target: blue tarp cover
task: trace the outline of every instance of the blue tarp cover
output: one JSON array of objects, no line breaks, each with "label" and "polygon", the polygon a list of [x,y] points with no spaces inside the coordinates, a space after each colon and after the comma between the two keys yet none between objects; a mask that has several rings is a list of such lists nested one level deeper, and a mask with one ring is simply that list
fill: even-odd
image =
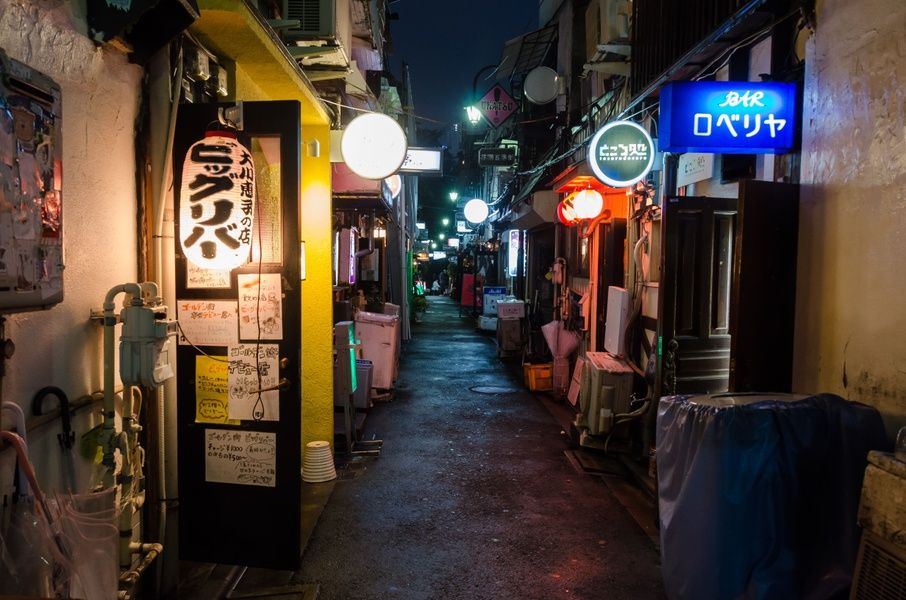
[{"label": "blue tarp cover", "polygon": [[827,393],[799,399],[788,396],[731,406],[695,401],[689,396],[664,397],[660,401],[657,418],[657,458],[662,566],[665,588],[670,599],[809,599],[845,597],[850,585],[860,533],[855,519],[868,450],[884,449],[889,445],[879,413],[875,409]]}]

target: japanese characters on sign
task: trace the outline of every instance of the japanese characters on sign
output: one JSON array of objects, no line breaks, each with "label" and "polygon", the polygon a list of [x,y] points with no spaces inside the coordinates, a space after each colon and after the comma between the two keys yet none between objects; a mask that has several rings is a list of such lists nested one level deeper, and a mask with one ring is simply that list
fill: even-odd
[{"label": "japanese characters on sign", "polygon": [[232,269],[246,262],[251,251],[255,197],[255,168],[249,151],[227,132],[208,132],[206,137],[191,146],[184,160],[180,198],[180,242],[186,258],[199,267],[216,270]]},{"label": "japanese characters on sign", "polygon": [[615,121],[604,126],[593,136],[589,148],[587,158],[590,167],[597,178],[607,185],[616,188],[629,186],[643,179],[651,169],[655,155],[654,143],[646,130],[637,123],[629,121]]},{"label": "japanese characters on sign", "polygon": [[495,128],[507,120],[512,114],[516,112],[518,106],[515,100],[498,84],[486,93],[479,101],[478,108],[483,117]]},{"label": "japanese characters on sign", "polygon": [[672,152],[747,153],[781,153],[793,149],[795,141],[796,84],[776,82],[741,82],[701,81],[697,82],[675,82],[664,87],[661,93],[661,144],[663,149]]},{"label": "japanese characters on sign", "polygon": [[480,148],[478,151],[478,165],[484,167],[508,167],[514,165],[516,158],[516,147],[512,146],[503,146],[491,148]]}]

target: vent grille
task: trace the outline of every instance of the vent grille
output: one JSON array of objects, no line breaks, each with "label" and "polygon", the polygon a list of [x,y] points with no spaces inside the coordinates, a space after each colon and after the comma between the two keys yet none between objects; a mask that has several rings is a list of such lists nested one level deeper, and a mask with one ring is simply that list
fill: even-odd
[{"label": "vent grille", "polygon": [[287,18],[291,20],[299,20],[301,24],[300,29],[306,31],[319,31],[321,24],[321,10],[322,0],[288,0]]},{"label": "vent grille", "polygon": [[856,570],[856,579],[852,596],[852,600],[906,600],[906,562],[887,551],[872,540],[870,535],[866,535],[863,539],[859,563]]}]

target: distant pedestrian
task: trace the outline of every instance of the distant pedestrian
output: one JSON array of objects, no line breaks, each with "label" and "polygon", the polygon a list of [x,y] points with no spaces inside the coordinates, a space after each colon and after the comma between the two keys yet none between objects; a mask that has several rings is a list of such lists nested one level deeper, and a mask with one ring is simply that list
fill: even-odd
[{"label": "distant pedestrian", "polygon": [[438,276],[438,280],[441,294],[446,294],[449,282],[449,277],[446,270],[442,270]]}]

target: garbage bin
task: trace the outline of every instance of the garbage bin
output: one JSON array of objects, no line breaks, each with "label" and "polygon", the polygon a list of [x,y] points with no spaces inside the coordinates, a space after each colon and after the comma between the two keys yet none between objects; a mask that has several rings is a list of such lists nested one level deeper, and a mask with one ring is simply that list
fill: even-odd
[{"label": "garbage bin", "polygon": [[881,417],[875,409],[828,394],[814,396],[725,394],[710,396],[680,396],[661,398],[657,418],[657,465],[662,566],[665,590],[670,599],[735,598],[837,598],[849,588],[859,539],[856,518],[862,478],[869,449],[883,448],[887,443]]},{"label": "garbage bin", "polygon": [[392,389],[396,373],[396,368],[398,357],[398,346],[399,316],[359,311],[355,318],[355,327],[356,337],[362,343],[362,358],[373,362],[372,379],[372,387],[380,389]]}]

